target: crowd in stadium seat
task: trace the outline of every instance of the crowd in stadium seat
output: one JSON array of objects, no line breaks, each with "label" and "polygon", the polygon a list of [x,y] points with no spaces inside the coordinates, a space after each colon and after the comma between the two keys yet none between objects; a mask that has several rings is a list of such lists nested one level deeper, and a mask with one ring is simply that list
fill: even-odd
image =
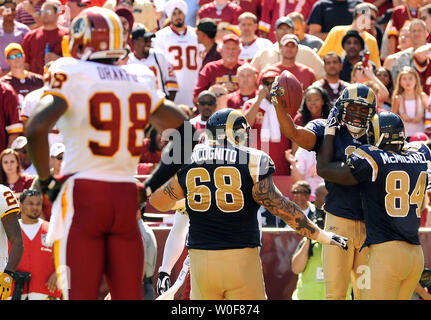
[{"label": "crowd in stadium seat", "polygon": [[[192,123],[200,130],[205,129],[205,123],[210,114],[221,108],[230,107],[241,110],[255,131],[253,146],[268,151],[275,162],[278,175],[291,176],[291,183],[305,179],[311,186],[311,197],[309,201],[313,201],[315,188],[322,182],[315,169],[315,155],[297,146],[284,136],[278,124],[276,113],[269,96],[270,85],[282,71],[288,70],[298,78],[304,93],[303,105],[291,115],[296,125],[305,126],[308,121],[319,118],[327,118],[329,111],[348,83],[364,83],[374,90],[378,99],[377,111],[389,110],[400,115],[405,124],[408,137],[428,142],[431,135],[431,0],[309,0],[305,1],[245,0],[0,0],[0,123],[0,159],[1,183],[9,187],[18,195],[30,187],[37,174],[25,153],[25,124],[43,93],[43,77],[49,77],[49,64],[60,58],[69,56],[70,28],[71,22],[81,11],[93,6],[108,8],[120,16],[124,29],[125,45],[129,52],[118,64],[145,64],[155,73],[158,87],[193,119]],[[164,144],[161,135],[149,129],[136,174],[149,174],[160,159],[160,154]],[[50,141],[51,145],[61,148],[62,136],[54,127]],[[427,215],[429,206],[424,206],[420,226],[431,226],[431,214]],[[62,150],[51,154],[58,160]],[[49,212],[42,216],[49,221]],[[49,205],[44,202],[44,209],[49,210]]]}]

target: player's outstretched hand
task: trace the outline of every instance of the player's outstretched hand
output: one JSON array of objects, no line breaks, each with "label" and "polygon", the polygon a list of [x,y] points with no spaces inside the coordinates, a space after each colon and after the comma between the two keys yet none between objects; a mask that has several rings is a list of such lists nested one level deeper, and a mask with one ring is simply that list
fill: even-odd
[{"label": "player's outstretched hand", "polygon": [[320,230],[320,232],[318,236],[317,241],[323,244],[335,245],[339,246],[345,250],[349,249],[348,248],[347,241],[348,239],[342,236],[340,236],[331,232],[323,231],[325,230]]},{"label": "player's outstretched hand", "polygon": [[164,272],[159,272],[157,284],[157,291],[158,295],[160,295],[167,291],[170,287],[170,276],[168,273]]},{"label": "player's outstretched hand", "polygon": [[12,276],[5,272],[1,272],[3,273],[0,273],[0,300],[7,300],[11,294],[11,287],[13,280]]}]

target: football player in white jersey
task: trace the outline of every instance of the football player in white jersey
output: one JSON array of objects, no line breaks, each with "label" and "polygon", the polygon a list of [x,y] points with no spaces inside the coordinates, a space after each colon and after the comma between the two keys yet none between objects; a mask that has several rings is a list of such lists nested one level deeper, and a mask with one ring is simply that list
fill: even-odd
[{"label": "football player in white jersey", "polygon": [[242,48],[239,57],[240,60],[250,63],[257,52],[261,49],[265,47],[269,47],[273,45],[271,41],[267,39],[258,37],[256,35],[256,31],[258,28],[258,21],[256,15],[250,12],[245,12],[240,15],[238,19],[239,23],[239,28],[241,32],[241,40]]},{"label": "football player in white jersey", "polygon": [[[59,284],[65,299],[96,300],[104,273],[112,299],[142,300],[142,287],[144,255],[142,242],[136,216],[138,208],[138,189],[134,177],[143,145],[144,129],[149,123],[160,132],[175,127],[180,137],[184,136],[185,127],[191,127],[184,114],[157,89],[154,73],[144,65],[115,65],[116,60],[124,56],[122,24],[120,19],[113,11],[98,7],[92,7],[85,10],[71,22],[70,47],[71,57],[61,58],[54,62],[45,76],[45,92],[27,124],[28,151],[39,175],[41,190],[54,202],[47,239],[54,242],[54,252]],[[55,122],[63,136],[66,148],[62,178],[51,176],[49,168],[48,132]],[[168,163],[161,161],[151,177],[146,180],[139,194],[145,196],[154,191],[179,169],[181,163]],[[175,153],[173,140],[165,148],[168,154]],[[191,152],[182,156],[180,162],[191,154],[192,146],[185,148],[182,138],[180,145]]]},{"label": "football player in white jersey", "polygon": [[[1,219],[0,226],[0,300],[5,300],[9,298],[11,294],[11,287],[13,280],[14,273],[20,262],[23,252],[23,244],[21,230],[18,220],[18,215],[20,212],[19,204],[13,192],[7,187],[3,185],[0,185],[0,215]],[[8,240],[10,243],[10,250],[8,254]]]},{"label": "football player in white jersey", "polygon": [[196,32],[193,28],[185,24],[185,16],[187,13],[187,4],[181,0],[170,0],[165,7],[166,13],[172,23],[168,26],[156,32],[156,37],[152,39],[153,47],[163,52],[173,67],[175,73],[179,88],[175,98],[175,103],[180,104],[184,104],[192,108],[194,107],[193,100],[193,90],[197,81],[201,62],[201,56],[200,52],[204,50],[198,43]]},{"label": "football player in white jersey", "polygon": [[156,85],[158,89],[164,92],[169,100],[174,101],[178,88],[177,80],[172,66],[162,52],[151,48],[151,39],[156,36],[153,32],[148,32],[145,28],[138,28],[132,31],[132,44],[135,51],[128,54],[129,58],[127,64],[142,64],[148,66],[154,73],[156,77]]}]

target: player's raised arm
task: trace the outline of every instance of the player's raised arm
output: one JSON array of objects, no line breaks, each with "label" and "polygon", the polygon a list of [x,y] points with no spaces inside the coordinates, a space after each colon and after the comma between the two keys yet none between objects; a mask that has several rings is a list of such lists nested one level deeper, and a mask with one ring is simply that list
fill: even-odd
[{"label": "player's raised arm", "polygon": [[[317,137],[313,132],[303,127],[295,125],[291,116],[287,111],[289,107],[286,102],[286,97],[290,94],[296,94],[292,92],[290,92],[295,85],[294,79],[298,82],[296,85],[300,87],[299,82],[294,78],[293,80],[286,76],[287,73],[283,72],[280,76],[276,78],[271,89],[271,102],[275,107],[280,127],[284,135],[301,147],[307,150],[312,150],[316,143]],[[303,91],[299,87],[300,91],[295,90],[299,92]],[[302,98],[302,93],[297,93],[301,95]]]},{"label": "player's raised arm", "polygon": [[347,250],[347,239],[332,233],[322,230],[306,217],[298,206],[283,195],[274,184],[271,175],[270,175],[254,185],[253,188],[253,197],[256,202],[268,209],[273,214],[279,217],[287,224],[292,227],[295,231],[304,236],[313,240],[319,241],[323,244],[337,245]]},{"label": "player's raised arm", "polygon": [[[194,146],[198,141],[194,139],[195,128],[191,125],[186,116],[173,102],[164,99],[163,103],[151,116],[150,122],[160,133],[167,129],[175,129],[180,138],[179,141],[171,141],[163,148],[161,160],[148,179],[144,183],[141,194],[141,200],[144,200],[160,187],[170,178],[176,173],[190,156]],[[177,159],[177,161],[166,162],[166,159]],[[174,154],[179,152],[181,154]]]},{"label": "player's raised arm", "polygon": [[338,124],[338,113],[339,111],[336,106],[331,109],[326,125],[324,139],[317,155],[317,163],[316,167],[318,175],[326,180],[344,185],[356,185],[358,182],[351,173],[349,167],[343,162],[333,162],[335,133]]}]

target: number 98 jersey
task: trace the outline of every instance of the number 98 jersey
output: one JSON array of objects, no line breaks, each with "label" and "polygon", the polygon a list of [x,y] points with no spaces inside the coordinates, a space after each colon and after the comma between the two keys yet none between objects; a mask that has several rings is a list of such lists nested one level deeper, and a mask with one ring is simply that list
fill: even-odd
[{"label": "number 98 jersey", "polygon": [[148,122],[150,116],[161,104],[164,98],[164,94],[156,88],[155,76],[149,68],[143,65],[131,65],[117,66],[79,60],[72,58],[61,58],[53,63],[44,78],[45,84],[45,90],[44,95],[52,94],[63,98],[68,104],[67,110],[58,120],[57,125],[64,138],[66,149],[64,160],[63,174],[70,174],[80,172],[80,177],[110,181],[132,181],[143,146],[144,134],[144,129]]},{"label": "number 98 jersey", "polygon": [[260,247],[260,235],[257,214],[260,205],[255,202],[252,195],[252,189],[255,184],[275,172],[274,163],[266,153],[252,148],[216,147],[200,144],[195,147],[191,157],[191,163],[186,165],[178,172],[176,176],[186,198],[186,207],[190,220],[189,234],[187,245],[188,249],[217,250]]},{"label": "number 98 jersey", "polygon": [[364,246],[395,240],[404,241],[413,244],[419,244],[418,231],[420,224],[421,209],[429,180],[428,176],[429,172],[428,165],[431,158],[430,151],[426,145],[419,143],[412,143],[405,146],[401,154],[384,151],[373,146],[367,145],[359,147],[349,156],[347,163],[350,167],[351,172],[360,184],[366,227],[366,238]]}]

